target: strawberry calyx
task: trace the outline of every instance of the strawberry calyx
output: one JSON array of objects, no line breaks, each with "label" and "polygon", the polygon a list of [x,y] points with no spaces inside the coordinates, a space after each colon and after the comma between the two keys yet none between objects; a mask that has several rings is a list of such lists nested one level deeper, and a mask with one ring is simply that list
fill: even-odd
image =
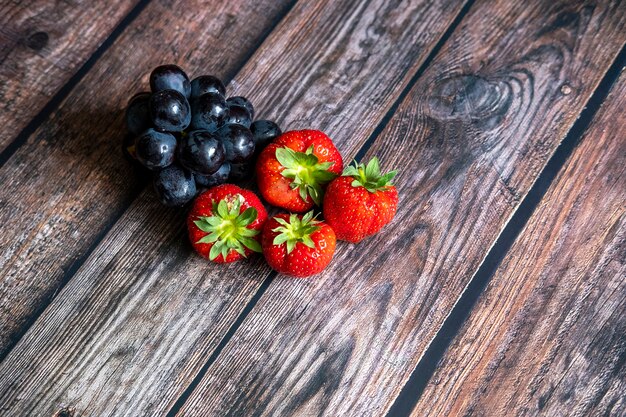
[{"label": "strawberry calyx", "polygon": [[350,184],[354,187],[358,187],[361,186],[367,189],[370,193],[374,193],[378,191],[383,191],[392,185],[391,181],[398,172],[394,170],[385,174],[381,174],[378,158],[376,157],[371,159],[367,165],[354,161],[354,165],[350,165],[344,169],[342,176],[348,176],[353,178],[355,180]]},{"label": "strawberry calyx", "polygon": [[273,245],[279,245],[286,242],[287,248],[287,254],[291,253],[296,246],[297,243],[301,243],[310,248],[315,249],[315,244],[310,236],[320,228],[317,224],[321,223],[316,219],[312,210],[301,217],[296,214],[290,214],[289,221],[279,217],[273,217],[281,226],[271,229],[274,232],[280,233],[273,238]]},{"label": "strawberry calyx", "polygon": [[247,227],[257,219],[258,213],[254,207],[249,207],[241,213],[241,205],[244,198],[240,195],[235,195],[231,200],[224,199],[217,202],[213,202],[212,212],[212,216],[198,216],[194,223],[198,228],[208,234],[200,239],[197,243],[213,243],[209,255],[209,260],[214,260],[221,254],[225,260],[229,252],[234,250],[246,258],[245,248],[255,252],[262,252],[261,244],[254,237],[261,232],[258,230],[250,229]]},{"label": "strawberry calyx", "polygon": [[275,155],[277,160],[285,169],[281,171],[281,175],[286,178],[292,180],[290,185],[291,189],[297,189],[302,200],[306,201],[309,195],[316,205],[320,205],[323,197],[323,190],[322,186],[329,182],[338,175],[328,170],[335,162],[320,162],[317,156],[313,154],[314,147],[310,146],[305,152],[299,152],[287,147],[283,147],[276,149]]}]

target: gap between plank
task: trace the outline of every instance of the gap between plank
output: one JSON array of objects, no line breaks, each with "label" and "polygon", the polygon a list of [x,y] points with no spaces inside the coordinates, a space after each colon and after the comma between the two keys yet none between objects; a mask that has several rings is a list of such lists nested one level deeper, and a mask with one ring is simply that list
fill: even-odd
[{"label": "gap between plank", "polygon": [[391,120],[400,105],[429,66],[456,29],[476,0],[468,0],[461,9],[458,14],[436,44],[402,91],[389,109],[356,154],[354,159],[360,162],[374,142]]},{"label": "gap between plank", "polygon": [[[115,213],[106,225],[96,236],[95,240],[87,249],[84,254],[75,260],[64,273],[59,285],[49,299],[41,304],[33,313],[30,317],[26,317],[26,319],[14,336],[7,344],[7,348],[0,355],[0,364],[4,360],[38,318],[57,296],[91,254],[98,246],[116,222],[121,218],[123,214],[135,198],[134,197],[127,200],[122,209]],[[137,194],[144,188],[140,185],[134,193]]]},{"label": "gap between plank", "polygon": [[[139,14],[151,0],[141,0],[139,4],[127,15],[109,37],[92,56],[37,116],[20,134],[17,139],[8,146],[0,155],[0,168],[40,125],[47,119],[58,104],[60,104],[74,87],[93,66],[97,60],[119,36],[123,31]],[[102,242],[108,233],[139,196],[148,184],[148,180],[144,179],[138,182],[137,188],[130,193],[130,198],[122,205],[120,210],[113,215],[97,235],[94,241],[87,249],[84,254],[74,261],[63,275],[58,287],[50,299],[41,305],[25,322],[20,328],[13,340],[9,342],[4,354],[0,353],[0,364],[4,360],[38,318],[67,284],[92,253]],[[232,74],[227,74],[223,79],[229,82],[240,71],[250,58],[260,47],[275,28],[296,4],[298,0],[293,0],[285,6],[284,10],[278,15],[273,24],[268,26],[267,30],[261,34],[257,43],[251,48],[249,53],[239,63],[233,67]]]},{"label": "gap between plank", "polygon": [[214,350],[197,374],[172,406],[165,417],[175,417],[202,380],[210,367],[215,361],[221,353],[232,337],[242,324],[246,317],[251,312],[278,274],[273,270],[262,282],[259,288],[231,325]]},{"label": "gap between plank", "polygon": [[[439,52],[458,26],[469,10],[475,0],[468,0],[463,7],[432,49],[426,58],[394,101],[373,131],[356,153],[355,159],[360,162],[363,157],[383,130],[391,120],[397,109]],[[262,282],[260,287],[235,320],[210,356],[189,385],[178,398],[166,415],[166,417],[176,417],[189,397],[200,383],[211,366],[250,313],[278,275],[275,271],[271,271]]]},{"label": "gap between plank", "polygon": [[517,209],[513,214],[476,271],[463,292],[429,345],[387,413],[385,417],[409,417],[414,409],[454,338],[460,331],[482,293],[495,273],[498,267],[536,209],[552,183],[580,142],[591,122],[626,64],[626,45],[624,45],[563,140],[548,161]]},{"label": "gap between plank", "polygon": [[119,37],[128,26],[144,9],[149,4],[151,0],[140,0],[135,6],[119,23],[85,63],[70,78],[47,103],[38,114],[37,113],[16,137],[0,154],[0,169],[12,156],[28,139],[50,116],[75,87],[92,68],[99,59]]},{"label": "gap between plank", "polygon": [[[50,100],[43,108],[27,125],[18,135],[0,154],[0,169],[11,157],[50,116],[75,87],[92,68],[99,59],[152,0],[140,0],[135,6],[119,23],[105,40],[69,80]],[[63,287],[85,261],[115,222],[120,218],[124,210],[119,212],[115,214],[112,221],[98,234],[95,241],[84,254],[71,264],[53,295],[47,303],[43,303],[40,307],[31,317],[26,319],[20,330],[8,344],[7,349],[0,356],[1,363],[8,354]],[[127,202],[126,208],[131,204],[132,199]]]}]

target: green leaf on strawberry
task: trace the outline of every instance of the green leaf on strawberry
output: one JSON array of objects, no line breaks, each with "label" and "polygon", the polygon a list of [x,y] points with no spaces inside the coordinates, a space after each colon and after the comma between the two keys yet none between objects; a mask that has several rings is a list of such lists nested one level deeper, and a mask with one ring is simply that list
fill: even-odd
[{"label": "green leaf on strawberry", "polygon": [[212,212],[212,216],[200,216],[193,222],[199,229],[208,234],[195,243],[213,243],[209,253],[209,259],[213,260],[220,255],[225,259],[230,251],[233,250],[245,257],[246,256],[244,247],[255,252],[262,252],[261,246],[257,240],[252,238],[261,232],[258,230],[250,229],[246,227],[256,220],[258,215],[257,211],[254,207],[250,207],[241,212],[242,197],[239,196],[228,201],[222,200],[213,203]]},{"label": "green leaf on strawberry", "polygon": [[290,188],[297,189],[302,200],[306,201],[309,195],[316,205],[320,205],[323,197],[323,186],[329,182],[337,176],[334,172],[327,171],[335,162],[320,162],[317,156],[313,154],[314,147],[310,146],[305,152],[299,152],[287,147],[277,148],[275,154],[277,160],[284,168],[281,172],[282,176],[291,180]]},{"label": "green leaf on strawberry", "polygon": [[319,229],[319,221],[315,219],[312,210],[301,217],[295,214],[291,214],[288,221],[279,217],[273,218],[281,225],[271,230],[278,233],[273,240],[273,245],[279,245],[286,242],[288,255],[293,251],[297,243],[301,243],[315,250],[315,244],[310,236]]},{"label": "green leaf on strawberry", "polygon": [[354,161],[354,165],[350,165],[344,169],[342,176],[348,176],[354,179],[351,185],[354,187],[362,186],[372,193],[375,193],[386,189],[392,185],[391,180],[396,176],[397,172],[396,170],[381,175],[379,162],[377,157],[373,157],[367,165]]}]

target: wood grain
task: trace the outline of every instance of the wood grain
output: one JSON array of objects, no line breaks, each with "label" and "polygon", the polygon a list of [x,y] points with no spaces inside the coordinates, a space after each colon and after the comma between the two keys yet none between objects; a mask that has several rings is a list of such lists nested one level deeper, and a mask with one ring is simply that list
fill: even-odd
[{"label": "wood grain", "polygon": [[414,411],[413,416],[491,416],[500,415],[533,416],[626,416],[626,279],[626,116],[622,110],[626,105],[626,73],[622,75],[592,125],[496,273],[461,332],[456,338]]},{"label": "wood grain", "polygon": [[493,242],[569,128],[626,39],[626,10],[616,2],[536,2],[486,1],[475,3],[459,28],[408,95],[382,134],[374,142],[367,156],[379,155],[385,168],[399,167],[397,182],[401,201],[396,220],[380,234],[356,246],[341,244],[330,267],[316,279],[296,280],[278,276],[271,284],[208,370],[178,415],[183,416],[381,416],[385,414]]},{"label": "wood grain", "polygon": [[[6,413],[48,414],[64,406],[72,406],[82,415],[162,415],[198,373],[219,342],[271,270],[258,257],[251,262],[222,267],[211,266],[191,252],[182,227],[183,211],[165,210],[156,203],[150,190],[144,190],[46,311],[0,366],[0,404],[6,404]],[[368,2],[328,1],[298,3],[231,84],[231,91],[245,93],[256,104],[262,117],[276,118],[284,128],[315,127],[326,129],[343,151],[354,153],[366,140],[462,7],[462,2],[409,2],[400,7],[383,0]],[[112,216],[106,211],[118,192],[93,182],[80,184],[90,191],[72,200],[81,207],[101,200],[100,216]],[[94,220],[80,214],[74,222],[86,235]],[[56,182],[66,196],[74,196],[70,183]],[[114,183],[124,188],[124,177]]]},{"label": "wood grain", "polygon": [[33,118],[90,57],[118,24],[138,2],[138,0],[115,0],[104,2],[81,1],[65,2],[46,0],[28,0],[24,1],[5,1],[0,4],[0,127],[0,153],[20,133]]},{"label": "wood grain", "polygon": [[[166,62],[181,63],[192,76],[207,72],[222,77],[232,77],[290,2],[240,0],[226,4],[218,1],[176,2],[162,0],[150,3],[140,15],[54,113],[13,156],[0,170],[0,248],[0,357],[24,331],[22,327],[33,319],[49,301],[82,261],[82,257],[129,205],[145,185],[145,181],[139,180],[121,153],[121,139],[125,134],[123,114],[127,101],[134,93],[148,88],[147,78],[152,68]],[[223,42],[226,35],[230,42]]]}]

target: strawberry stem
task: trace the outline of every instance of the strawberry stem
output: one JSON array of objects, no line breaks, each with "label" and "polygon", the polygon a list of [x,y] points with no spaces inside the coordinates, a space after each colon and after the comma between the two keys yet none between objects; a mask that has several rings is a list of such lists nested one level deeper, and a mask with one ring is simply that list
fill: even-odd
[{"label": "strawberry stem", "polygon": [[352,165],[345,168],[341,176],[351,176],[354,180],[351,185],[354,187],[362,186],[372,193],[385,190],[392,185],[391,180],[396,176],[397,171],[392,171],[385,174],[381,174],[378,158],[374,156],[367,165],[354,161]]},{"label": "strawberry stem", "polygon": [[312,153],[315,147],[311,146],[304,152],[299,152],[286,147],[276,149],[275,155],[280,164],[285,168],[280,174],[285,177],[292,180],[290,187],[299,191],[299,194],[303,201],[306,201],[309,195],[316,205],[320,205],[323,197],[323,190],[322,186],[334,179],[336,175],[328,170],[335,162],[326,162],[320,163],[318,157]]},{"label": "strawberry stem", "polygon": [[273,245],[279,245],[286,242],[287,248],[287,254],[291,253],[296,246],[297,243],[301,243],[315,250],[315,244],[310,236],[321,227],[317,226],[320,222],[314,218],[314,212],[310,211],[300,218],[297,214],[291,214],[288,221],[278,217],[273,218],[282,225],[271,230],[279,233],[273,240]]},{"label": "strawberry stem", "polygon": [[222,200],[218,203],[214,202],[211,216],[200,216],[193,223],[200,229],[208,234],[202,238],[196,243],[213,243],[209,255],[209,259],[213,260],[221,254],[224,260],[232,249],[245,257],[246,256],[244,247],[255,252],[261,252],[262,250],[258,241],[252,237],[259,235],[260,231],[246,227],[256,220],[258,215],[257,210],[251,207],[241,212],[241,204],[244,198],[238,194],[229,200]]}]

